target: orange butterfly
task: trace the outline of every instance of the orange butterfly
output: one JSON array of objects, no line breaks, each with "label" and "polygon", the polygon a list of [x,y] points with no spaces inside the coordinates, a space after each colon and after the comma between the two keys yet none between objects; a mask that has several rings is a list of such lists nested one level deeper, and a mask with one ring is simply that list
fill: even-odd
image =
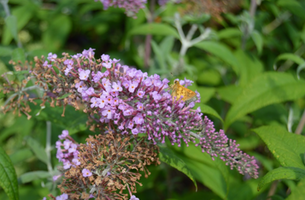
[{"label": "orange butterfly", "polygon": [[180,82],[177,80],[175,80],[173,85],[170,86],[172,90],[172,94],[171,94],[173,98],[173,100],[174,100],[176,96],[176,100],[179,100],[181,96],[183,96],[182,100],[185,101],[191,100],[192,101],[195,97],[196,99],[196,93],[193,91],[184,87],[185,86],[180,85]]}]

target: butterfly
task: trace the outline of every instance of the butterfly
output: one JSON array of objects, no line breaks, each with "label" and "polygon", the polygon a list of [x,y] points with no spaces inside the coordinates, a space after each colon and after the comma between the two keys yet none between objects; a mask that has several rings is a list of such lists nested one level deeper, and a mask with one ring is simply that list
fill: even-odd
[{"label": "butterfly", "polygon": [[172,90],[172,94],[171,94],[173,98],[174,101],[174,99],[179,100],[181,96],[183,96],[182,101],[187,101],[191,100],[191,101],[196,98],[196,93],[193,91],[184,87],[185,86],[180,85],[180,82],[177,80],[175,80],[173,85],[170,86]]}]

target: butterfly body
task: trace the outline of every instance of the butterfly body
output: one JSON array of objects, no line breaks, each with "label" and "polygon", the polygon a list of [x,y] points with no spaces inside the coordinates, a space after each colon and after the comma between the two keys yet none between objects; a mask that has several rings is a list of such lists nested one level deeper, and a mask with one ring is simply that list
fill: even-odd
[{"label": "butterfly body", "polygon": [[172,94],[171,94],[173,98],[173,100],[179,100],[183,95],[182,100],[182,101],[186,101],[191,100],[196,97],[196,93],[193,91],[184,87],[185,86],[180,85],[180,82],[177,80],[175,80],[173,85],[171,86],[172,90]]}]

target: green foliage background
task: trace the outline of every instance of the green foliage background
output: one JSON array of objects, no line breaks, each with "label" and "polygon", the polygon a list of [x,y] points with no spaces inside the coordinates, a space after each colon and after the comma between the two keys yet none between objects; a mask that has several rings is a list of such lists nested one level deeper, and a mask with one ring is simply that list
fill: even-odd
[{"label": "green foliage background", "polygon": [[[305,170],[304,163],[305,143],[303,126],[305,85],[303,68],[305,67],[305,1],[289,0],[259,0],[253,16],[251,16],[251,0],[243,1],[236,4],[235,9],[217,16],[202,12],[194,13],[184,4],[168,4],[164,7],[147,8],[139,11],[136,19],[126,17],[122,9],[110,8],[104,11],[101,3],[90,0],[10,0],[7,5],[5,0],[1,0],[0,33],[1,40],[0,51],[0,74],[14,70],[9,60],[31,61],[36,56],[46,55],[50,52],[61,54],[62,52],[77,53],[90,47],[96,49],[96,59],[103,53],[119,59],[122,63],[136,67],[151,74],[157,73],[164,78],[172,79],[185,77],[194,81],[190,89],[198,91],[201,95],[202,102],[198,104],[204,114],[214,121],[216,130],[224,129],[229,138],[236,140],[244,152],[255,156],[260,165],[260,178],[256,180],[238,174],[235,170],[231,171],[224,163],[217,159],[213,162],[209,156],[193,146],[161,148],[161,158],[164,163],[157,167],[150,167],[151,176],[141,179],[143,186],[138,188],[137,197],[143,200],[158,199],[235,199],[266,199],[268,195],[273,195],[272,199],[302,199],[305,194],[304,182]],[[76,141],[83,142],[90,133],[85,124],[87,115],[67,107],[66,118],[61,118],[62,108],[43,108],[33,106],[33,117],[28,121],[25,116],[19,117],[11,113],[0,113],[0,175],[1,179],[0,199],[41,199],[49,194],[59,194],[51,180],[50,163],[54,166],[59,165],[55,155],[54,144],[63,129],[68,129]],[[179,12],[185,35],[197,25],[193,39],[210,30],[209,37],[190,45],[184,53],[181,52],[183,42],[175,24],[175,14]],[[51,161],[46,158],[46,131],[51,131],[51,139],[53,147]],[[152,50],[147,67],[144,53],[148,48]],[[0,93],[1,106],[8,97]],[[149,8],[153,16],[149,23]],[[8,5],[10,16],[6,11],[4,6]]]}]

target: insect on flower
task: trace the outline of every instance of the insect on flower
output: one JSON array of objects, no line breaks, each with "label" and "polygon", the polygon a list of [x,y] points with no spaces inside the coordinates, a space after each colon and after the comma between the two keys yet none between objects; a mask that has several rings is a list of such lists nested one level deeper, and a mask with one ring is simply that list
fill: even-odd
[{"label": "insect on flower", "polygon": [[192,101],[195,97],[196,99],[196,93],[193,91],[184,87],[185,86],[180,85],[180,82],[177,80],[175,80],[173,85],[171,85],[172,92],[171,96],[172,94],[173,100],[174,100],[176,96],[176,100],[178,100],[183,96],[182,100],[184,101],[188,101],[190,100]]}]

